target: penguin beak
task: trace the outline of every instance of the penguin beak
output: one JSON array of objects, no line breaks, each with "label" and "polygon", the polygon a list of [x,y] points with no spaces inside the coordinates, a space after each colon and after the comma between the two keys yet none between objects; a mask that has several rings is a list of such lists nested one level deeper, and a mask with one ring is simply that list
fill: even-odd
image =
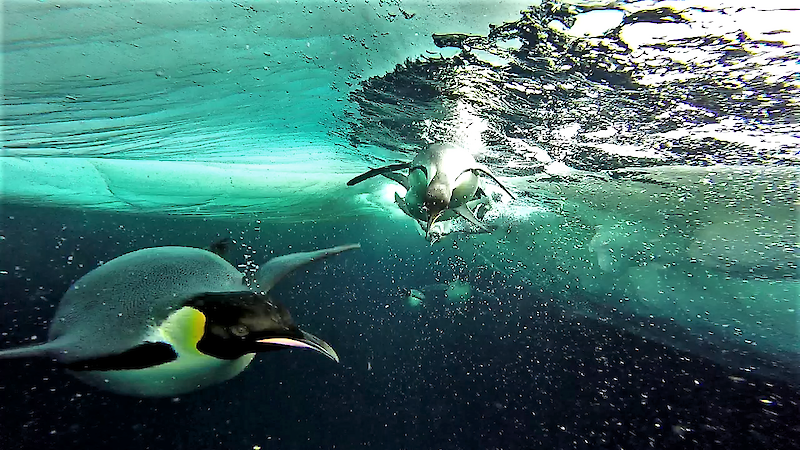
[{"label": "penguin beak", "polygon": [[426,230],[426,237],[429,238],[430,236],[430,231],[432,226],[438,218],[442,215],[444,210],[443,209],[441,210],[430,213],[425,232]]},{"label": "penguin beak", "polygon": [[337,363],[340,362],[339,356],[331,346],[321,339],[309,333],[300,330],[302,337],[297,338],[285,337],[277,337],[258,340],[258,343],[284,346],[289,347],[308,348],[321,353]]}]

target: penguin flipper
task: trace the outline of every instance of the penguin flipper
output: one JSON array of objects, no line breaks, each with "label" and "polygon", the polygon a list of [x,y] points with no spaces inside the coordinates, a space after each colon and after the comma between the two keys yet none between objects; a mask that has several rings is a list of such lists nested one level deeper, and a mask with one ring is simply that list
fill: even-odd
[{"label": "penguin flipper", "polygon": [[261,291],[268,292],[284,277],[293,271],[302,266],[318,260],[350,250],[360,248],[360,244],[349,244],[310,252],[296,253],[285,255],[271,259],[262,265],[255,275],[256,288]]},{"label": "penguin flipper", "polygon": [[124,352],[90,359],[77,361],[66,364],[66,368],[73,371],[103,371],[144,369],[176,360],[178,356],[174,349],[168,344],[163,342],[145,342],[138,346]]},{"label": "penguin flipper", "polygon": [[399,173],[393,172],[385,172],[381,174],[381,175],[394,181],[403,186],[407,191],[411,187],[407,176]]},{"label": "penguin flipper", "polygon": [[402,211],[407,215],[413,217],[411,214],[407,204],[404,198],[402,197],[397,193],[395,193],[395,202]]},{"label": "penguin flipper", "polygon": [[491,172],[489,168],[482,164],[476,164],[476,166],[471,168],[470,170],[481,172],[489,177],[505,191],[512,199],[516,199],[516,196],[502,183],[497,179],[495,175]]},{"label": "penguin flipper", "polygon": [[32,357],[43,357],[52,356],[63,348],[60,341],[56,340],[41,344],[19,347],[0,351],[0,359],[6,359]]},{"label": "penguin flipper", "polygon": [[441,283],[438,284],[428,285],[419,288],[420,291],[429,293],[438,291],[445,292],[449,289],[449,284]]},{"label": "penguin flipper", "polygon": [[417,229],[421,236],[425,237],[428,235],[425,231],[425,223],[416,218],[411,212],[404,198],[397,193],[395,193],[395,202],[401,210],[405,214],[415,220],[419,226]]},{"label": "penguin flipper", "polygon": [[473,214],[477,219],[482,220],[488,211],[492,208],[491,203],[488,197],[484,196],[484,197],[477,198],[466,203],[466,205]]},{"label": "penguin flipper", "polygon": [[454,209],[454,211],[474,225],[480,229],[485,232],[492,232],[486,225],[479,221],[471,211],[467,208],[466,204],[462,204],[462,205]]},{"label": "penguin flipper", "polygon": [[375,176],[388,172],[392,172],[396,170],[400,170],[409,168],[410,163],[398,163],[372,169],[364,173],[353,178],[347,182],[347,186],[352,186]]}]

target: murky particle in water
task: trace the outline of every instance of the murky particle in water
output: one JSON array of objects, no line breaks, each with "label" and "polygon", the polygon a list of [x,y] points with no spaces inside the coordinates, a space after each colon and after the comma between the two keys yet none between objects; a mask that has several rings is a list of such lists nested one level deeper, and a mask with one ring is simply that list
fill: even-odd
[{"label": "murky particle in water", "polygon": [[684,438],[686,433],[692,431],[690,428],[685,427],[681,425],[675,425],[671,427],[673,432],[674,433],[679,436],[679,437]]}]

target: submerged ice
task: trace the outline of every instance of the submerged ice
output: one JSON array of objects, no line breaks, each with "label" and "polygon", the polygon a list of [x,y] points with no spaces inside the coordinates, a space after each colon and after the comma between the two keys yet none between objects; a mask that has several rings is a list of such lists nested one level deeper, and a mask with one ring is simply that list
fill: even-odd
[{"label": "submerged ice", "polygon": [[[800,339],[798,335],[797,208],[797,93],[795,34],[753,19],[770,13],[764,8],[693,8],[688,5],[546,3],[528,8],[530,2],[413,4],[341,2],[242,6],[236,3],[80,5],[4,3],[5,20],[18,24],[3,35],[4,73],[3,153],[0,175],[2,202],[145,214],[199,215],[262,222],[344,222],[367,218],[414,225],[412,219],[399,213],[388,180],[376,179],[348,188],[346,181],[370,168],[408,160],[430,142],[454,142],[492,170],[520,198],[495,202],[484,218],[495,227],[493,233],[471,234],[469,222],[441,224],[434,251],[453,252],[473,264],[489,266],[529,292],[554,298],[582,313],[733,366],[788,377],[797,375]],[[410,225],[398,238],[429,245]],[[772,14],[786,20],[795,10]]]}]

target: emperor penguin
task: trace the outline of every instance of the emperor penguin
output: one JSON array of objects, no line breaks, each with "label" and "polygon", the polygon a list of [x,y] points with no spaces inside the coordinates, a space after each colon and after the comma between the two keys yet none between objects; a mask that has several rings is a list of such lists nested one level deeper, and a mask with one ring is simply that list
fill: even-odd
[{"label": "emperor penguin", "polygon": [[[455,215],[461,216],[483,231],[489,231],[487,227],[476,218],[470,207],[484,200],[478,197],[479,187],[478,172],[487,175],[514,199],[514,196],[494,175],[485,165],[478,163],[470,153],[451,144],[436,143],[431,145],[416,155],[412,162],[394,164],[372,169],[348,181],[347,185],[351,186],[378,175],[383,175],[403,185],[407,191],[404,199],[396,194],[396,202],[405,213],[419,221],[428,236],[432,226],[438,219],[446,219]],[[408,176],[396,172],[408,169]]]},{"label": "emperor penguin", "polygon": [[120,394],[142,397],[176,396],[228,380],[241,372],[251,363],[256,353],[292,348],[312,349],[337,362],[340,358],[329,344],[298,327],[286,307],[268,293],[282,278],[299,267],[323,258],[360,247],[355,244],[302,253],[296,253],[273,258],[261,266],[251,281],[228,262],[213,252],[196,248],[171,246],[141,249],[118,257],[94,269],[75,282],[62,297],[49,330],[48,342],[38,345],[0,351],[0,359],[34,356],[52,357],[74,376],[92,386]]}]

